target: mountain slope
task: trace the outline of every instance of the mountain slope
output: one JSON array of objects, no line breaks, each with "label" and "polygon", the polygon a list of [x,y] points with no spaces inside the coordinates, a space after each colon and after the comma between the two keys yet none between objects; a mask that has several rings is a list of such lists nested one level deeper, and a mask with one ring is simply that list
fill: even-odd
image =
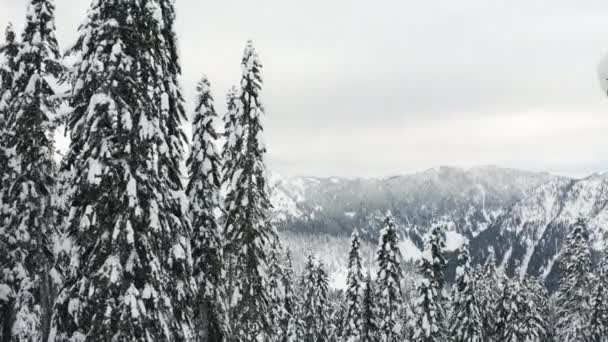
[{"label": "mountain slope", "polygon": [[492,167],[480,167],[467,170],[449,167],[442,167],[410,175],[378,179],[306,178],[302,177],[287,179],[275,178],[272,200],[275,207],[275,218],[279,227],[292,231],[314,233],[328,233],[336,235],[350,234],[353,228],[358,228],[367,238],[376,239],[379,221],[388,209],[392,212],[398,224],[404,228],[403,234],[415,236],[425,231],[433,222],[442,221],[454,223],[455,232],[468,238],[474,237],[484,230],[509,207],[526,196],[530,190],[551,180],[561,178],[544,173],[537,173]]},{"label": "mountain slope", "polygon": [[481,234],[471,242],[471,247],[478,259],[484,258],[489,247],[493,248],[508,273],[522,276],[527,273],[545,279],[550,288],[555,286],[560,273],[556,263],[570,226],[580,217],[586,220],[590,234],[591,245],[596,250],[601,248],[608,232],[608,174],[596,175],[580,180],[554,179],[533,189],[529,195],[514,205]]},{"label": "mountain slope", "polygon": [[[545,279],[550,288],[555,288],[559,276],[558,257],[570,225],[579,217],[586,218],[591,234],[592,247],[599,250],[608,234],[608,173],[595,175],[579,180],[547,174],[492,167],[481,167],[467,170],[449,167],[442,167],[414,174],[381,179],[299,178],[285,179],[274,177],[272,199],[275,208],[275,223],[285,234],[341,236],[345,242],[353,229],[359,229],[365,239],[375,242],[382,218],[389,209],[401,228],[402,250],[407,259],[418,257],[422,244],[422,237],[431,225],[441,223],[448,227],[446,234],[448,250],[453,252],[463,241],[470,240],[472,257],[478,262],[485,260],[490,249],[494,250],[502,267],[511,275],[529,274]],[[320,255],[336,255],[330,251],[317,250]]]}]

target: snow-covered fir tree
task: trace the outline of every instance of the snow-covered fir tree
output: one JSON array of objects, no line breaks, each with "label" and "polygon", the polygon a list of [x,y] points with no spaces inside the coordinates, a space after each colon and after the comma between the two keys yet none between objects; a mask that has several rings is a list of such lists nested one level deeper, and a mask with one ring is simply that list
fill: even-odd
[{"label": "snow-covered fir tree", "polygon": [[509,281],[505,284],[498,308],[496,328],[496,340],[508,342],[527,341],[546,341],[545,323],[534,297],[532,288],[528,287],[526,283],[518,279]]},{"label": "snow-covered fir tree", "polygon": [[362,308],[361,315],[361,325],[360,342],[375,342],[379,341],[378,334],[378,326],[377,322],[379,318],[376,301],[376,290],[369,271],[365,278],[365,282],[363,286]]},{"label": "snow-covered fir tree", "polygon": [[176,44],[172,32],[172,3],[167,1],[107,1],[93,0],[86,21],[81,25],[77,42],[72,50],[76,60],[73,71],[70,104],[73,109],[68,121],[71,142],[65,166],[76,170],[67,229],[76,252],[72,258],[68,278],[55,306],[52,334],[56,341],[91,340],[111,333],[112,340],[163,341],[184,341],[192,338],[190,303],[194,298],[194,280],[191,274],[192,262],[189,244],[190,228],[181,198],[183,193],[181,167],[185,138],[181,127],[185,115],[178,83],[179,61],[174,50]]},{"label": "snow-covered fir tree", "polygon": [[[300,330],[301,325],[301,321],[299,321],[299,311],[298,298],[295,292],[294,283],[294,276],[292,256],[291,250],[287,249],[284,260],[282,279],[281,279],[284,292],[283,308],[284,316],[280,323],[281,330],[283,333],[281,341],[286,342],[289,340],[289,336],[293,334],[294,329]],[[289,332],[291,328],[292,333]],[[296,325],[293,328],[292,325]]]},{"label": "snow-covered fir tree", "polygon": [[604,246],[603,254],[599,266],[599,274],[595,277],[593,294],[591,300],[591,310],[589,322],[589,340],[595,342],[603,342],[608,336],[608,255],[607,250],[608,246]]},{"label": "snow-covered fir tree", "polygon": [[268,251],[276,233],[270,222],[270,207],[266,170],[264,159],[266,148],[263,141],[262,117],[264,113],[264,108],[260,97],[262,84],[262,65],[252,42],[248,41],[246,45],[241,65],[242,75],[240,86],[235,98],[234,127],[230,127],[230,136],[225,147],[226,153],[224,179],[227,192],[224,207],[226,211],[225,218],[226,250],[231,266],[232,291],[231,305],[231,320],[233,341],[256,341],[268,339],[273,333],[273,328],[270,323],[267,263]]},{"label": "snow-covered fir tree", "polygon": [[221,227],[217,220],[218,215],[217,211],[220,207],[221,167],[221,158],[217,148],[218,134],[215,129],[215,121],[217,117],[210,88],[210,83],[205,75],[197,85],[197,100],[193,117],[193,136],[190,156],[187,161],[190,176],[187,188],[187,194],[190,201],[190,216],[192,224],[192,247],[193,275],[196,281],[198,291],[195,309],[195,323],[197,327],[196,333],[202,341],[219,342],[227,340],[229,329],[228,319],[224,299],[226,295],[225,287],[226,283],[224,265]]},{"label": "snow-covered fir tree", "polygon": [[328,328],[327,327],[328,335],[327,342],[338,342],[343,341],[344,336],[343,335],[346,319],[345,321],[346,308],[347,310],[341,290],[333,295],[329,305],[329,321],[327,322]]},{"label": "snow-covered fir tree", "polygon": [[[19,44],[16,39],[16,35],[11,22],[6,26],[4,41],[0,46],[0,59],[2,62],[0,65],[0,133],[5,126],[6,122],[6,110],[10,102],[10,98],[12,93],[14,76],[17,70],[16,58],[19,51]],[[0,171],[3,171],[7,164],[5,161],[4,163],[0,164]],[[2,139],[6,137],[5,133],[0,134],[0,144],[2,143]],[[4,175],[5,171],[0,174]],[[0,150],[0,154],[4,151]]]},{"label": "snow-covered fir tree", "polygon": [[7,68],[3,75],[3,82],[10,82],[11,70],[19,70],[13,74],[12,83],[3,95],[3,101],[5,123],[2,131],[4,156],[6,162],[3,176],[3,211],[2,238],[5,242],[6,259],[0,272],[0,285],[8,286],[14,294],[11,314],[3,317],[12,325],[11,334],[15,340],[47,340],[51,309],[49,270],[52,257],[49,236],[52,225],[51,195],[54,185],[55,164],[54,159],[53,119],[59,103],[54,97],[53,81],[57,79],[62,71],[58,46],[55,34],[54,0],[30,0],[19,51],[15,56],[14,35],[9,31],[6,38],[10,41],[7,51],[9,58]]},{"label": "snow-covered fir tree", "polygon": [[420,276],[423,278],[418,282],[416,291],[418,297],[415,301],[415,330],[413,336],[413,341],[418,342],[438,342],[447,340],[445,323],[444,300],[442,292],[445,283],[444,274],[446,263],[444,254],[445,246],[443,235],[443,228],[440,226],[435,226],[430,231],[426,242],[426,246],[418,265]]},{"label": "snow-covered fir tree", "polygon": [[346,308],[344,320],[344,328],[342,334],[342,341],[347,342],[352,342],[359,341],[361,329],[361,316],[362,310],[361,306],[362,288],[362,284],[363,278],[361,260],[359,235],[357,231],[353,231],[351,238],[351,243],[348,262],[348,267],[346,296],[345,300],[346,304]]},{"label": "snow-covered fir tree", "polygon": [[527,322],[529,330],[535,331],[532,335],[538,336],[541,342],[546,342],[554,341],[554,330],[552,325],[553,317],[550,306],[550,298],[549,293],[543,284],[541,280],[531,277],[526,277],[522,280],[523,284],[523,288],[528,299],[528,318]]},{"label": "snow-covered fir tree", "polygon": [[557,303],[558,307],[556,327],[556,336],[557,340],[567,342],[582,341],[588,338],[588,326],[590,310],[590,295],[592,291],[590,272],[591,270],[591,260],[589,242],[589,235],[587,229],[586,224],[582,219],[578,219],[568,236],[561,256],[560,265],[563,274],[560,285],[557,297]]},{"label": "snow-covered fir tree", "polygon": [[392,216],[389,212],[383,222],[383,227],[380,232],[379,245],[376,257],[378,269],[377,277],[378,295],[377,299],[378,303],[379,331],[380,341],[385,342],[399,341],[400,331],[399,319],[402,302],[401,282],[403,278],[401,263],[402,257],[398,245],[397,227]]},{"label": "snow-covered fir tree", "polygon": [[314,311],[316,316],[316,329],[317,327],[316,336],[317,336],[316,341],[320,342],[323,341],[327,341],[329,334],[330,310],[329,295],[329,275],[323,262],[318,259],[315,271],[315,278],[316,298]]},{"label": "snow-covered fir tree", "polygon": [[288,315],[285,309],[285,289],[283,281],[284,277],[284,270],[281,256],[282,250],[278,237],[275,237],[272,243],[268,256],[268,279],[269,305],[270,321],[274,330],[272,335],[266,339],[269,341],[281,341],[281,338],[287,333],[283,329],[282,323]]},{"label": "snow-covered fir tree", "polygon": [[328,330],[327,326],[330,318],[329,313],[328,289],[329,283],[328,276],[323,264],[317,260],[310,254],[307,259],[301,281],[303,300],[301,308],[301,315],[303,322],[302,330],[303,332],[303,341],[308,342],[316,342],[327,341],[328,337]]},{"label": "snow-covered fir tree", "polygon": [[501,285],[503,277],[498,274],[496,267],[496,260],[494,250],[491,249],[487,258],[483,264],[478,266],[475,271],[475,295],[479,304],[480,314],[482,319],[486,341],[492,341],[495,333],[495,322],[497,307],[502,291]]},{"label": "snow-covered fir tree", "polygon": [[460,248],[458,254],[458,265],[456,269],[456,276],[453,295],[449,330],[449,334],[451,341],[458,342],[479,342],[486,341],[484,334],[484,329],[478,301],[475,294],[475,286],[473,276],[473,271],[470,263],[470,259],[468,243],[464,243]]}]

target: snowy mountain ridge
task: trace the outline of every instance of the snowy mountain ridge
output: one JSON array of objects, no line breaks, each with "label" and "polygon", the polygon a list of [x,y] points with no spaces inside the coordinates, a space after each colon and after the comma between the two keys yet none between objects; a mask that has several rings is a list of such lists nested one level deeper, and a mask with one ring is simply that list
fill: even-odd
[{"label": "snowy mountain ridge", "polygon": [[451,167],[440,167],[409,175],[388,177],[380,179],[366,178],[348,179],[340,178],[298,177],[290,178],[272,177],[272,202],[275,207],[275,222],[280,230],[302,234],[325,234],[347,237],[354,228],[358,229],[367,240],[376,241],[379,221],[388,209],[392,212],[401,229],[403,254],[409,259],[418,257],[423,244],[423,236],[434,223],[446,225],[447,250],[453,251],[465,241],[470,240],[473,258],[478,261],[486,259],[489,248],[494,249],[501,264],[511,274],[532,274],[553,283],[558,275],[553,268],[570,225],[579,217],[587,218],[593,248],[600,249],[608,232],[608,173],[598,173],[582,179],[576,179],[548,174],[495,167],[491,166],[466,169]]}]

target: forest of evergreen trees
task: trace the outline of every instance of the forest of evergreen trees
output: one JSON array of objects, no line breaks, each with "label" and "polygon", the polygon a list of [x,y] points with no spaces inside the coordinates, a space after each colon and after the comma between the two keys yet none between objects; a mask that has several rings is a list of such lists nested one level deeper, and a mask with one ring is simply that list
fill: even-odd
[{"label": "forest of evergreen trees", "polygon": [[[309,254],[303,274],[294,275],[291,252],[284,249],[271,220],[263,135],[262,64],[252,42],[247,42],[241,62],[242,77],[227,94],[227,114],[217,114],[208,78],[199,81],[194,113],[187,113],[179,81],[181,71],[176,42],[174,0],[93,0],[75,44],[62,54],[55,36],[54,0],[30,0],[21,39],[9,25],[0,52],[4,56],[0,72],[0,341],[168,341],[303,342],[340,341],[344,342],[597,341],[608,341],[608,254],[597,264],[593,263],[584,219],[573,225],[560,258],[562,280],[558,291],[550,295],[538,278],[508,278],[497,266],[493,254],[481,265],[473,266],[466,244],[459,250],[455,283],[447,283],[444,227],[430,228],[424,252],[417,264],[418,277],[412,291],[405,291],[412,279],[406,279],[399,244],[399,231],[389,212],[383,222],[373,272],[362,265],[358,232],[352,234],[346,290],[331,289],[325,263]],[[56,163],[54,133],[63,128],[71,138],[68,152]],[[192,116],[193,136],[187,139],[182,128]],[[61,105],[69,105],[69,114],[58,115]]]}]

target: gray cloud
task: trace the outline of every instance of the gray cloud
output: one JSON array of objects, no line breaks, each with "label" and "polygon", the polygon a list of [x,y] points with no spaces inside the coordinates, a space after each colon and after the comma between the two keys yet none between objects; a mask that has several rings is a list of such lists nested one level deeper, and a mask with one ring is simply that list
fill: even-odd
[{"label": "gray cloud", "polygon": [[[322,0],[298,1],[262,0],[253,2],[232,0],[209,2],[190,0],[177,0],[178,26],[184,71],[183,84],[190,100],[196,82],[202,73],[209,74],[219,109],[223,111],[225,90],[238,81],[241,50],[246,39],[254,38],[265,65],[265,97],[268,113],[266,121],[271,166],[280,173],[355,176],[377,176],[414,171],[441,164],[469,165],[493,164],[579,175],[593,171],[608,170],[608,102],[597,76],[598,65],[608,49],[608,5],[605,1],[525,0],[399,1]],[[59,35],[65,47],[71,42],[88,5],[86,0],[56,0]],[[19,28],[25,11],[25,0],[0,0],[0,24],[4,25],[10,18]]]}]

